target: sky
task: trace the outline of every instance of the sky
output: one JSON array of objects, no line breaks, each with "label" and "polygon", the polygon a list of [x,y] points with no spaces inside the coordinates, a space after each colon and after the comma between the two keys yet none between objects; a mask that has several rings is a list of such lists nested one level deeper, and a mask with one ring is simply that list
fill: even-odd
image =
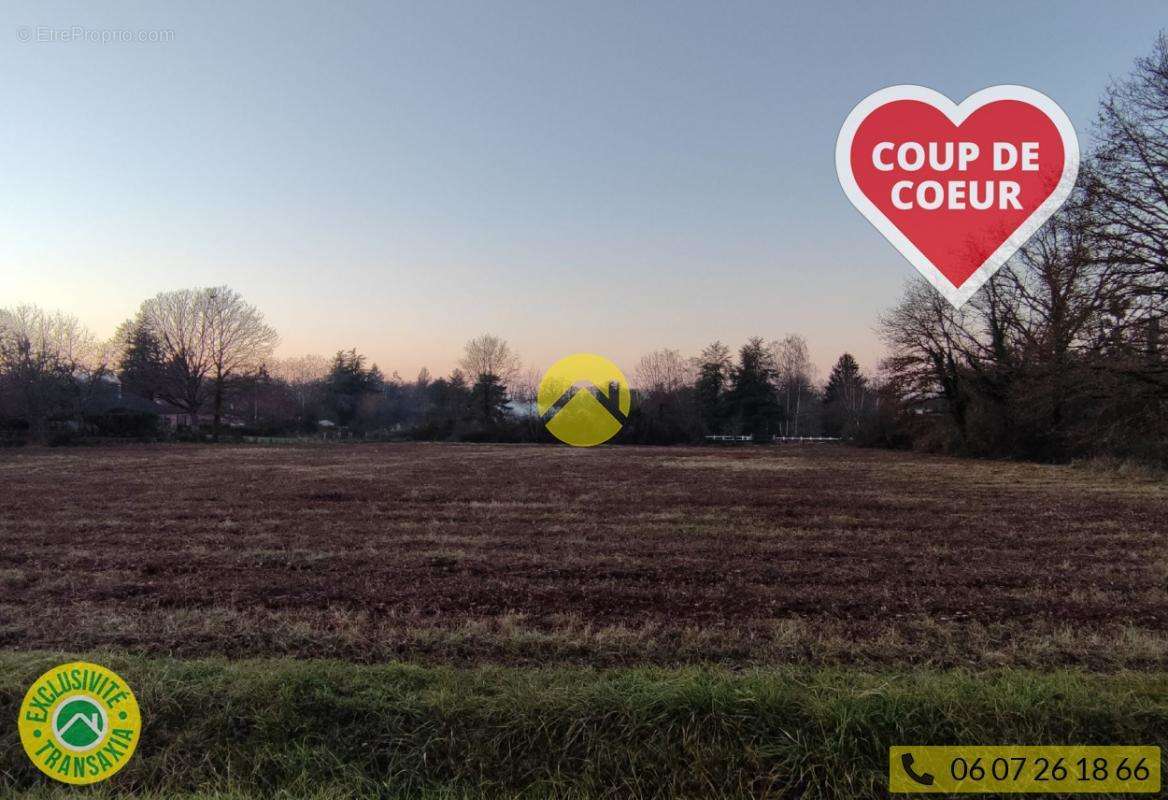
[{"label": "sky", "polygon": [[149,296],[175,288],[228,284],[263,311],[281,334],[280,356],[358,348],[389,373],[446,372],[455,364],[464,341],[488,330],[509,340],[527,365],[541,369],[570,352],[596,352],[631,372],[641,354],[667,346],[691,355],[716,338],[736,348],[751,336],[805,335],[821,377],[845,349],[872,370],[883,351],[874,331],[879,313],[894,303],[914,270],[848,202],[834,173],[834,141],[849,110],[869,93],[893,84],[920,83],[958,100],[990,84],[1025,84],[1049,95],[1068,113],[1086,150],[1099,98],[1110,80],[1124,76],[1168,23],[1168,7],[1159,2],[688,3],[684,2],[434,2],[417,3],[7,3],[0,12],[0,182],[0,308],[27,302],[72,313],[105,338]]}]

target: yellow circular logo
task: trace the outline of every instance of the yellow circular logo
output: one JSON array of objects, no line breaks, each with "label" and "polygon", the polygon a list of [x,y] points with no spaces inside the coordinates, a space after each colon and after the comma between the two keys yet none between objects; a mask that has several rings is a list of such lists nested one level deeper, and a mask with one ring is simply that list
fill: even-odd
[{"label": "yellow circular logo", "polygon": [[615,436],[623,427],[631,407],[631,396],[627,380],[615,363],[601,356],[587,353],[578,353],[557,361],[543,376],[537,393],[537,410],[547,429],[558,439],[570,445],[584,447],[599,445]]},{"label": "yellow circular logo", "polygon": [[101,666],[83,662],[74,662],[55,667],[38,678],[27,692],[20,708],[18,725],[21,741],[28,756],[39,769],[51,778],[70,784],[91,784],[107,779],[123,767],[135,751],[141,729],[140,711],[135,696],[127,684],[115,673]]}]

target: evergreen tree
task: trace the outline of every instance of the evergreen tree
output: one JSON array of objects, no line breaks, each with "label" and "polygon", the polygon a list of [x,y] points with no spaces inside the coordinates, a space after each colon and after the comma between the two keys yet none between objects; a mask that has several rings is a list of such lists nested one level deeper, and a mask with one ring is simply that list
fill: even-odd
[{"label": "evergreen tree", "polygon": [[855,358],[849,353],[844,352],[832,368],[824,393],[824,431],[833,436],[854,437],[858,432],[868,398],[867,380],[862,374]]},{"label": "evergreen tree", "polygon": [[124,348],[117,366],[117,375],[124,395],[130,394],[152,401],[158,397],[164,383],[166,366],[161,344],[148,327],[138,322],[127,322],[117,332]]},{"label": "evergreen tree", "polygon": [[335,415],[338,423],[347,426],[357,420],[359,413],[366,408],[366,400],[380,392],[384,383],[384,377],[376,366],[370,369],[365,369],[365,358],[354,349],[347,351],[338,351],[334,357],[331,369],[325,380],[327,403]]},{"label": "evergreen tree", "polygon": [[378,394],[382,393],[387,383],[384,373],[380,369],[377,364],[373,364],[365,375],[365,389],[367,393]]},{"label": "evergreen tree", "polygon": [[782,412],[775,388],[776,370],[773,355],[760,337],[753,337],[739,350],[739,363],[731,373],[731,386],[727,396],[727,403],[738,429],[743,433],[759,438],[765,438],[775,433],[782,418]]},{"label": "evergreen tree", "polygon": [[698,374],[694,388],[699,415],[704,429],[711,434],[720,432],[725,419],[725,394],[731,366],[730,362],[729,349],[718,340],[703,350],[698,360]]},{"label": "evergreen tree", "polygon": [[424,424],[418,433],[425,438],[448,438],[456,434],[459,427],[467,418],[470,401],[470,392],[463,373],[456,368],[448,378],[439,378],[428,383],[425,389],[427,405]]},{"label": "evergreen tree", "polygon": [[484,373],[479,376],[470,393],[470,410],[475,421],[487,427],[494,427],[504,422],[507,416],[509,400],[506,387],[498,376],[492,373]]}]

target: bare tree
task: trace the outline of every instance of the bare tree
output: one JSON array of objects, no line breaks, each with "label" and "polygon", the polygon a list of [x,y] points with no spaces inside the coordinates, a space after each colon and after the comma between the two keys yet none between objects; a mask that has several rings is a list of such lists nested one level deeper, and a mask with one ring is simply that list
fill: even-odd
[{"label": "bare tree", "polygon": [[511,349],[506,340],[488,333],[470,340],[464,346],[464,353],[458,364],[472,381],[483,375],[495,375],[505,386],[511,382],[520,368],[520,359]]},{"label": "bare tree", "polygon": [[898,400],[913,428],[935,428],[944,413],[951,424],[952,447],[968,451],[1056,458],[1131,443],[1133,430],[1149,433],[1156,428],[1152,402],[1129,377],[1142,366],[1143,351],[1129,341],[1131,304],[1126,300],[1132,281],[1108,237],[1100,237],[1092,191],[1079,191],[960,311],[949,307],[924,281],[915,281],[897,306],[881,318],[880,331],[892,354],[883,364],[887,381],[884,393]]},{"label": "bare tree", "polygon": [[802,336],[791,334],[780,341],[772,342],[770,346],[774,357],[780,400],[784,407],[784,433],[788,436],[798,436],[805,403],[811,393],[814,377],[814,368],[811,362],[806,341]]},{"label": "bare tree", "polygon": [[967,412],[970,402],[961,374],[957,341],[961,335],[959,314],[925,279],[915,278],[908,282],[903,299],[894,307],[880,317],[879,334],[891,352],[883,366],[888,381],[910,414],[925,414],[942,401],[959,439],[965,439]]},{"label": "bare tree", "polygon": [[89,330],[73,316],[59,312],[47,312],[33,305],[23,305],[11,310],[0,309],[0,331],[8,335],[11,341],[27,342],[31,353],[45,363],[68,364],[71,368],[94,369],[100,365],[102,349]]},{"label": "bare tree", "polygon": [[521,416],[535,415],[538,390],[542,376],[540,371],[532,366],[519,372],[514,379],[510,392],[511,399],[518,405]]},{"label": "bare tree", "polygon": [[1158,304],[1159,318],[1168,312],[1168,35],[1160,33],[1150,56],[1138,59],[1132,75],[1110,86],[1102,102],[1097,126],[1100,143],[1095,155],[1093,191],[1099,194],[1098,212],[1113,243],[1118,249],[1118,259],[1135,279],[1139,290],[1136,302]]},{"label": "bare tree", "polygon": [[208,377],[211,370],[210,340],[203,300],[204,291],[199,289],[187,289],[161,293],[143,302],[138,313],[137,324],[144,330],[148,331],[157,342],[162,362],[158,391],[159,398],[190,414],[193,426],[197,427],[197,416],[205,405],[210,389]]},{"label": "bare tree", "polygon": [[1168,34],[1160,33],[1149,56],[1137,59],[1132,74],[1110,86],[1103,100],[1097,124],[1098,145],[1087,190],[1096,197],[1097,241],[1104,241],[1117,268],[1116,285],[1111,311],[1126,347],[1113,347],[1108,363],[1125,377],[1144,383],[1163,402],[1168,400],[1168,364],[1162,334],[1168,315]]},{"label": "bare tree", "polygon": [[214,431],[218,435],[227,385],[231,379],[259,368],[270,355],[279,340],[275,330],[265,323],[262,313],[242,299],[240,295],[226,286],[165,292],[144,302],[139,312],[139,321],[157,338],[165,363],[164,378],[159,396],[190,414],[197,426],[197,416],[208,400],[213,403]]},{"label": "bare tree", "polygon": [[288,387],[296,401],[299,413],[303,417],[306,413],[308,404],[313,394],[328,375],[331,367],[331,360],[323,355],[310,354],[273,361],[270,369],[272,376],[284,382]]},{"label": "bare tree", "polygon": [[19,414],[27,419],[33,438],[44,439],[48,418],[54,414],[80,415],[84,389],[99,378],[106,368],[102,349],[91,334],[75,317],[59,312],[47,312],[30,304],[10,310],[0,309],[0,374],[12,394]]},{"label": "bare tree", "polygon": [[330,358],[317,354],[309,354],[273,360],[270,367],[271,375],[290,384],[298,383],[305,384],[322,380],[327,376],[331,363]]},{"label": "bare tree", "polygon": [[673,393],[691,385],[696,379],[696,373],[693,361],[682,356],[678,351],[670,349],[662,349],[649,353],[641,358],[634,369],[634,381],[637,388],[646,393]]},{"label": "bare tree", "polygon": [[219,435],[225,393],[228,382],[235,378],[257,371],[271,355],[280,339],[274,328],[267,324],[262,313],[255,307],[249,304],[235,291],[224,286],[203,290],[213,385],[213,408],[215,437]]}]

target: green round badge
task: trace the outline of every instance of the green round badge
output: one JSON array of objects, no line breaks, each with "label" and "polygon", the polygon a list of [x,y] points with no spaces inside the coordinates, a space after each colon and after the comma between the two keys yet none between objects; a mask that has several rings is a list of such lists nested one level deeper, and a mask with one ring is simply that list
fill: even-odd
[{"label": "green round badge", "polygon": [[141,728],[140,712],[136,699],[127,684],[115,673],[99,665],[82,662],[75,662],[56,667],[42,675],[29,689],[21,705],[18,726],[22,743],[28,756],[39,769],[53,779],[75,785],[94,783],[108,779],[126,764],[136,749]]}]

